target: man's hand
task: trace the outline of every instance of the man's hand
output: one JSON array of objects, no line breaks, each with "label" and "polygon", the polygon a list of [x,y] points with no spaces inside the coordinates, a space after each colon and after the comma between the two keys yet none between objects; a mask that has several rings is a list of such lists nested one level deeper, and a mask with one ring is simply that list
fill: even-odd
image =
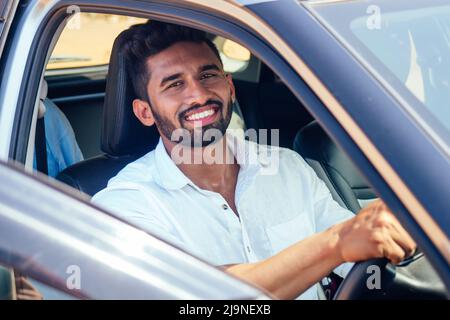
[{"label": "man's hand", "polygon": [[392,263],[397,264],[405,258],[410,256],[416,251],[416,244],[383,202],[378,200],[360,211],[356,217],[341,224],[332,227],[338,236],[337,248],[342,260],[348,262],[355,262],[376,258],[387,257]]}]

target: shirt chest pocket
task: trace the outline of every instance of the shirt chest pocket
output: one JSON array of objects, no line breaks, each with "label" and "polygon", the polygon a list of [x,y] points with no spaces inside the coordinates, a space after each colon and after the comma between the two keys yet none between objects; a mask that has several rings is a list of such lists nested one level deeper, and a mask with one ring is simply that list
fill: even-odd
[{"label": "shirt chest pocket", "polygon": [[287,221],[276,225],[265,228],[272,248],[272,254],[275,254],[279,252],[293,244],[313,234],[314,234],[314,228],[311,221],[306,215],[302,213]]}]

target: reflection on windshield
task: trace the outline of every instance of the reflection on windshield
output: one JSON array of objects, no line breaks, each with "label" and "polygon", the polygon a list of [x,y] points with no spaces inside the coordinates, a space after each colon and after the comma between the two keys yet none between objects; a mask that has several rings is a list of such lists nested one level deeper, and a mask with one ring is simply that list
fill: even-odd
[{"label": "reflection on windshield", "polygon": [[450,130],[450,6],[427,9],[411,10],[385,14],[382,28],[369,30],[366,26],[366,17],[356,19],[350,23],[350,29],[370,50],[377,58],[381,60],[414,95]]},{"label": "reflection on windshield", "polygon": [[402,97],[427,124],[441,136],[450,137],[450,6],[448,1],[442,0],[412,1],[408,0],[369,0],[361,1],[314,3],[308,6],[312,12],[360,59],[366,63],[376,76]]}]

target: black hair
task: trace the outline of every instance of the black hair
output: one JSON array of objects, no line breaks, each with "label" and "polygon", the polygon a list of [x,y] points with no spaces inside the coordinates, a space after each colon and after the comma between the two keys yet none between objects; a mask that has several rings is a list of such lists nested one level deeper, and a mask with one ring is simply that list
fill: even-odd
[{"label": "black hair", "polygon": [[207,36],[205,32],[187,27],[174,24],[155,21],[148,21],[147,23],[134,25],[122,33],[122,38],[121,53],[125,60],[126,69],[132,83],[137,98],[149,102],[149,98],[146,90],[150,75],[146,62],[150,56],[155,55],[176,43],[184,41],[199,43],[206,43],[218,58],[222,66],[222,62],[217,48],[211,40]]}]

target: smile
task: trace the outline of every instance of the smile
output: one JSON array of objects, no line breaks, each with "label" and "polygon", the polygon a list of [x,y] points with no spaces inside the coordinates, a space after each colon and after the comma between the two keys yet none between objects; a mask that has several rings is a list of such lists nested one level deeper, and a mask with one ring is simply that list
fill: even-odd
[{"label": "smile", "polygon": [[195,110],[195,111],[190,113],[184,117],[185,120],[191,122],[201,122],[202,125],[206,125],[213,122],[215,119],[218,113],[220,108],[216,106],[205,106],[207,107],[202,107]]}]

